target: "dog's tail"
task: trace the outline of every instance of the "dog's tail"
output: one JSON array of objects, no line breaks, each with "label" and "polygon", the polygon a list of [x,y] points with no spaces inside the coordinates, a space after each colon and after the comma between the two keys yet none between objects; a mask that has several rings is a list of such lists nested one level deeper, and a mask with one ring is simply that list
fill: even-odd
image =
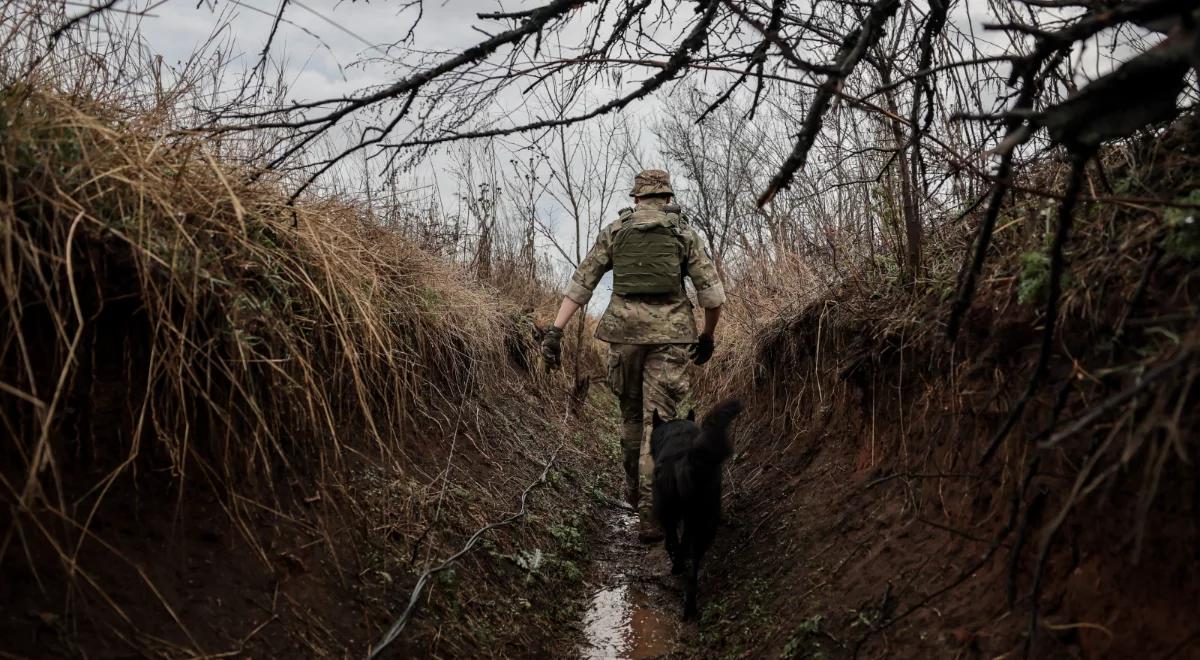
[{"label": "dog's tail", "polygon": [[733,399],[719,404],[706,415],[701,424],[702,434],[700,440],[700,448],[706,453],[721,460],[732,454],[732,448],[728,436],[727,431],[734,418],[740,413],[743,407],[739,400]]}]

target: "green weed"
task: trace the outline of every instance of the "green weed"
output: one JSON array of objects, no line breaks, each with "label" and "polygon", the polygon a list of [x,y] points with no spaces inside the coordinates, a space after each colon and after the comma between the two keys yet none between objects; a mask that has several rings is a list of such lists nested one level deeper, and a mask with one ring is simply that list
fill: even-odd
[{"label": "green weed", "polygon": [[437,575],[438,582],[444,587],[452,590],[461,582],[461,576],[455,567],[451,566]]},{"label": "green weed", "polygon": [[1021,272],[1018,287],[1018,300],[1023,304],[1035,304],[1043,301],[1048,290],[1050,267],[1050,258],[1047,253],[1040,251],[1027,251],[1020,256]]},{"label": "green weed", "polygon": [[560,549],[566,554],[578,556],[584,554],[584,535],[578,526],[578,519],[574,518],[570,524],[562,523],[551,526],[548,530],[558,543]]},{"label": "green weed", "polygon": [[[1168,232],[1164,239],[1163,247],[1166,253],[1189,261],[1200,260],[1200,213],[1196,209],[1172,208],[1166,211],[1164,218],[1168,228]],[[1195,204],[1200,205],[1200,188],[1192,190],[1187,196],[1176,199],[1177,203]]]},{"label": "green weed", "polygon": [[802,622],[797,628],[794,634],[789,639],[781,653],[780,657],[786,660],[793,658],[803,658],[817,660],[823,660],[829,656],[822,645],[821,637],[825,635],[822,629],[824,619],[823,615],[818,614],[810,617]]},{"label": "green weed", "polygon": [[541,549],[536,548],[532,550],[522,550],[515,559],[515,564],[526,572],[525,579],[525,584],[531,584],[537,580],[541,575],[541,571],[545,561],[545,556]]},{"label": "green weed", "polygon": [[581,583],[584,577],[583,572],[574,561],[558,558],[554,558],[554,564],[556,571],[563,580],[569,583],[576,584]]}]

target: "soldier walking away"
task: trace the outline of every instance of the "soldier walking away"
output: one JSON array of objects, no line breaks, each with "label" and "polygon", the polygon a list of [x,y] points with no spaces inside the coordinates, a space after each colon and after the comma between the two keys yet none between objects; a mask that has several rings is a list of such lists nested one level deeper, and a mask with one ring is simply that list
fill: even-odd
[{"label": "soldier walking away", "polygon": [[[649,449],[650,421],[654,410],[665,419],[677,418],[691,391],[686,365],[689,359],[700,365],[708,361],[714,349],[714,334],[726,296],[714,265],[699,236],[688,224],[679,207],[671,203],[673,193],[667,171],[646,169],[636,176],[632,192],[635,208],[622,210],[617,220],[603,229],[593,247],[573,275],[552,327],[548,329],[542,341],[542,353],[549,366],[559,365],[563,329],[578,309],[588,302],[605,271],[613,270],[613,296],[599,323],[595,337],[610,344],[607,375],[609,384],[619,401],[622,420],[623,463],[626,477],[625,499],[639,514],[639,538],[646,543],[662,539],[662,534],[651,512],[650,491],[653,467]],[[684,286],[684,277],[691,279],[699,305],[704,309],[703,329],[697,334],[692,305]]]}]

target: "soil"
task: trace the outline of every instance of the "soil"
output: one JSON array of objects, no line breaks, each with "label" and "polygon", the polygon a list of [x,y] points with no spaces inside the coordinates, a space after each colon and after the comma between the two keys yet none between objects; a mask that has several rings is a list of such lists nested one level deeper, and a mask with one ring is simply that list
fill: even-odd
[{"label": "soil", "polygon": [[[940,338],[907,337],[891,346],[887,329],[860,310],[841,319],[801,317],[787,334],[790,356],[764,367],[765,377],[740,392],[752,405],[734,424],[736,455],[729,465],[724,516],[733,528],[721,530],[703,581],[714,596],[702,611],[700,633],[682,654],[700,657],[864,658],[1200,658],[1200,628],[1195,619],[1200,583],[1192,578],[1200,548],[1200,495],[1194,462],[1168,462],[1150,491],[1144,478],[1153,464],[1136,450],[1162,441],[1153,434],[1121,429],[1120,422],[1045,450],[1035,440],[1052,418],[1076,419],[1128,384],[1084,380],[1071,372],[1098,373],[1111,363],[1108,354],[1090,353],[1082,338],[1068,348],[1077,361],[1051,370],[1051,382],[1074,384],[1073,396],[1058,405],[1052,390],[1031,401],[1024,419],[993,456],[984,453],[1033,367],[1028,312],[1013,305],[1006,324],[992,321],[1003,300],[991,307],[984,301],[966,331],[975,334],[950,358]],[[1085,498],[1072,492],[1089,458],[1111,460],[1110,479]],[[1179,428],[1195,429],[1195,388],[1185,382],[1178,392]],[[1132,439],[1120,461],[1104,456],[1105,438]],[[1090,344],[1103,347],[1105,323]],[[1162,281],[1190,281],[1184,272]],[[859,353],[872,358],[860,372]],[[814,349],[817,326],[825,343]],[[814,355],[826,356],[818,373]],[[1072,328],[1071,338],[1089,336]]]},{"label": "soil", "polygon": [[[337,514],[324,499],[306,496],[312,485],[295,483],[295,498],[281,488],[276,494],[291,505],[242,515],[241,522],[261,544],[261,552],[247,543],[242,530],[232,524],[219,496],[194,483],[183,500],[161,479],[134,488],[126,482],[117,485],[92,520],[90,539],[81,543],[77,571],[86,582],[68,582],[57,570],[59,558],[26,516],[16,522],[21,537],[10,540],[0,581],[0,657],[189,657],[194,655],[236,657],[362,657],[405,606],[417,574],[428,564],[417,553],[437,561],[457,550],[481,522],[452,519],[433,548],[434,535],[375,534],[376,544],[367,547],[356,525],[365,522]],[[589,555],[578,540],[604,533],[597,519],[604,507],[588,493],[607,490],[614,470],[584,470],[593,463],[587,445],[562,452],[547,481],[530,492],[526,519],[488,533],[483,543],[428,587],[410,627],[383,657],[511,657],[564,655],[563,633],[576,619],[584,594],[582,575],[572,577],[575,563],[584,568]],[[474,500],[486,522],[508,517],[516,507],[520,491],[535,479],[540,467],[532,460],[486,466],[509,471],[509,480],[496,482],[499,494],[489,499],[464,492],[455,496]],[[382,499],[396,499],[391,480],[363,479],[352,486],[361,493],[380,488]],[[538,570],[520,565],[520,557],[542,550],[547,560]],[[133,516],[122,504],[141,500]],[[14,521],[2,510],[0,524],[6,528]],[[32,562],[13,561],[28,552]]]},{"label": "soil", "polygon": [[[1089,528],[1075,525],[1060,533],[1062,548],[1050,554],[1038,603],[1039,618],[1032,620],[1033,554],[1042,538],[1031,531],[1022,550],[1014,533],[996,545],[1008,516],[1008,503],[980,500],[977,480],[945,474],[902,474],[868,465],[857,448],[862,435],[846,414],[792,442],[775,442],[748,429],[740,435],[743,452],[732,467],[726,515],[733,528],[722,530],[702,580],[712,597],[702,611],[700,634],[681,654],[696,657],[865,658],[1200,658],[1200,633],[1194,615],[1200,589],[1180,555],[1196,556],[1195,522],[1179,514],[1153,516],[1145,540],[1147,552],[1136,565],[1130,560],[1132,522],[1118,509],[1087,511],[1098,523]],[[1025,654],[1030,625],[1037,625],[1035,641]],[[936,447],[946,452],[958,438],[944,438]]]}]

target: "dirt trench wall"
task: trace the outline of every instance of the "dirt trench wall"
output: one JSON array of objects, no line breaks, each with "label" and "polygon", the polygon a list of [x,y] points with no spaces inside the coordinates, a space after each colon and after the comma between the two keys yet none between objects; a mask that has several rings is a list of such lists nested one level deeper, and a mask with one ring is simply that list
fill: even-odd
[{"label": "dirt trench wall", "polygon": [[289,210],[283,184],[213,160],[206,142],[165,140],[152,126],[128,125],[79,99],[7,89],[0,97],[0,305],[0,600],[0,651],[31,656],[238,654],[259,657],[360,656],[404,608],[418,576],[458,550],[475,530],[509,516],[561,446],[545,482],[531,490],[527,517],[498,531],[429,589],[396,652],[463,654],[552,648],[575,594],[596,498],[608,485],[607,409],[591,401],[570,401],[567,377],[538,368],[529,301],[509,300],[468,273],[365,221],[361,208],[335,200],[309,199]]},{"label": "dirt trench wall", "polygon": [[[1200,285],[1195,259],[1169,249],[1172,225],[1140,210],[1090,207],[1081,211],[1068,252],[1071,268],[1047,374],[1008,436],[987,453],[1023,394],[1039,354],[1044,323],[1039,301],[1023,299],[1031,278],[1026,251],[1044,244],[1035,230],[1001,235],[957,342],[946,341],[944,315],[954,283],[952,268],[934,268],[927,283],[908,291],[878,280],[832,290],[793,316],[759,320],[750,349],[719,355],[700,387],[708,401],[737,395],[750,405],[736,425],[737,453],[728,470],[726,522],[707,573],[708,602],[696,654],[813,657],[1180,657],[1200,656],[1200,632],[1191,613],[1200,599],[1200,585],[1191,575],[1200,551],[1199,406],[1196,306]],[[1157,197],[1184,196],[1195,186],[1194,169],[1174,169],[1157,182]],[[1014,208],[1018,228],[1036,226],[1044,204],[1032,203]]]},{"label": "dirt trench wall", "polygon": [[[1200,588],[1189,576],[1200,546],[1196,468],[1178,460],[1163,471],[1149,507],[1143,498],[1148,457],[1134,457],[1107,483],[1074,505],[1050,540],[1038,587],[1036,624],[1031,620],[1039,555],[1051,524],[1072,499],[1078,469],[1098,434],[1054,452],[1040,452],[1029,441],[1052,415],[1053,401],[1039,400],[1012,439],[981,469],[978,458],[1007,415],[991,368],[963,369],[960,378],[933,375],[919,365],[931,357],[912,349],[901,370],[899,350],[867,370],[824,378],[819,392],[812,380],[757,390],[737,432],[738,452],[729,472],[726,522],[708,570],[705,652],[768,654],[887,657],[989,657],[1022,650],[1031,625],[1037,626],[1033,657],[1130,657],[1141,653],[1164,654],[1190,642],[1196,631],[1190,613]],[[1068,405],[1059,415],[1070,419],[1087,408]]]}]

